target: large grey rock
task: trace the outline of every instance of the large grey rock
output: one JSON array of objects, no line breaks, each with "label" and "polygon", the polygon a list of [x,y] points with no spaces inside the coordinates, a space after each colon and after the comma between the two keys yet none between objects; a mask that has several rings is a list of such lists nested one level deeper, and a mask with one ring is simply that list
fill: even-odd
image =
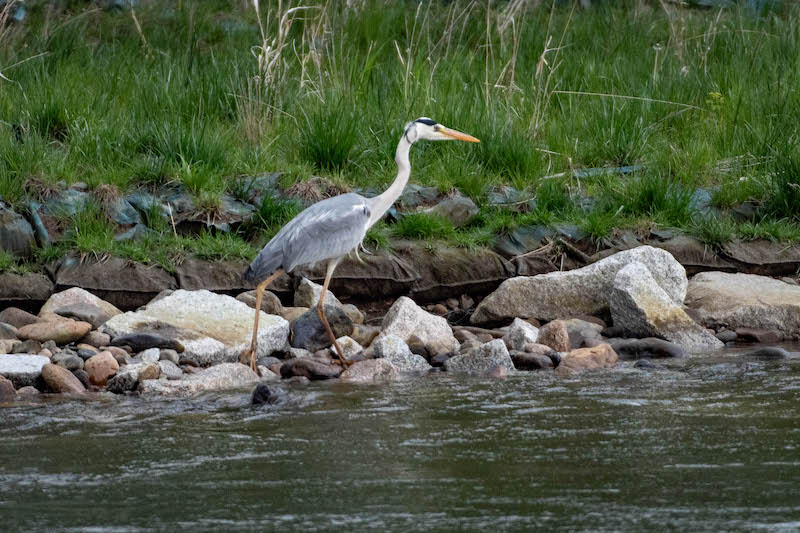
[{"label": "large grey rock", "polygon": [[378,337],[372,344],[376,358],[382,358],[387,360],[393,364],[400,372],[421,374],[429,372],[432,367],[422,356],[412,353],[407,344],[400,337],[390,334]]},{"label": "large grey rock", "polygon": [[656,282],[675,304],[681,304],[686,294],[687,280],[684,268],[666,251],[648,246],[643,246],[620,252],[587,266],[570,271],[549,273],[530,277],[521,276],[505,280],[497,290],[482,301],[470,319],[474,325],[520,317],[525,318],[533,317],[544,320],[581,315],[598,315],[608,312],[608,298],[617,272],[626,265],[633,262],[643,263],[650,271]]},{"label": "large grey rock", "polygon": [[391,381],[398,379],[400,373],[395,365],[387,359],[382,358],[380,359],[370,359],[358,362],[354,364],[344,371],[340,376],[340,380],[358,383],[371,383]]},{"label": "large grey rock", "polygon": [[513,372],[515,368],[512,360],[504,342],[502,339],[496,339],[468,352],[450,358],[443,364],[446,371],[454,373],[483,375],[491,371],[497,367],[505,368],[508,372]]},{"label": "large grey rock", "polygon": [[26,257],[30,255],[36,244],[34,230],[24,217],[14,211],[5,208],[0,201],[0,249],[17,255]]},{"label": "large grey rock", "polygon": [[435,342],[445,348],[449,347],[450,351],[458,351],[459,343],[455,337],[446,319],[429,313],[418,306],[409,298],[404,296],[397,299],[385,316],[382,323],[382,334],[387,335],[395,335],[405,342],[413,335],[420,339],[426,346]]},{"label": "large grey rock", "polygon": [[98,328],[111,317],[102,309],[94,304],[84,303],[77,303],[60,307],[55,310],[55,314],[68,318],[89,323],[94,329]]},{"label": "large grey rock", "polygon": [[455,228],[466,224],[479,213],[479,208],[470,198],[459,195],[451,198],[447,198],[431,208],[425,210],[425,212],[441,216],[449,220]]},{"label": "large grey rock", "polygon": [[30,385],[34,385],[37,379],[41,374],[43,365],[50,363],[50,359],[48,357],[36,355],[10,354],[0,355],[0,374],[12,382],[17,389]]},{"label": "large grey rock", "polygon": [[636,262],[627,265],[618,271],[609,300],[614,326],[622,330],[627,336],[638,337],[659,337],[675,343],[691,351],[702,351],[722,348],[725,345],[707,330],[689,317],[680,305],[676,304],[658,284],[644,264]]},{"label": "large grey rock", "polygon": [[536,343],[538,338],[538,328],[519,318],[515,318],[506,334],[503,338],[510,349],[520,351],[524,350],[525,345],[529,343]]},{"label": "large grey rock", "polygon": [[4,323],[0,321],[0,340],[18,340],[18,332],[17,328],[9,324]]},{"label": "large grey rock", "polygon": [[740,273],[732,274],[720,272],[703,272],[693,277],[689,284],[686,301],[687,306],[696,310],[701,322],[709,326],[725,325],[729,330],[742,327],[779,330],[787,337],[800,338],[800,286],[792,285],[767,277]]},{"label": "large grey rock", "polygon": [[102,310],[107,316],[112,317],[120,314],[122,312],[113,305],[95,296],[82,288],[74,287],[64,291],[54,294],[45,302],[40,311],[40,316],[44,316],[47,313],[56,313],[58,309],[68,306],[83,304],[88,304],[96,307]]},{"label": "large grey rock", "polygon": [[141,382],[137,390],[141,395],[184,396],[189,396],[204,392],[211,391],[243,388],[251,386],[259,380],[258,375],[246,365],[238,363],[222,363],[179,380],[150,380]]},{"label": "large grey rock", "polygon": [[[177,290],[163,298],[149,303],[145,308],[113,317],[104,324],[101,330],[114,337],[145,331],[154,331],[180,342],[184,349],[183,356],[194,360],[203,365],[238,361],[240,355],[249,349],[255,312],[248,305],[229,296],[217,294],[205,290],[195,291]],[[290,324],[281,317],[261,313],[259,321],[257,357],[269,355],[286,347]]]}]

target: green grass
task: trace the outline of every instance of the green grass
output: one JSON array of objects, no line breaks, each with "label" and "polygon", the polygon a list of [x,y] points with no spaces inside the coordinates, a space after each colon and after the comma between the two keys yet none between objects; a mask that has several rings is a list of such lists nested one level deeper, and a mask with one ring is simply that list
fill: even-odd
[{"label": "green grass", "polygon": [[[345,186],[383,188],[395,177],[394,151],[406,121],[425,115],[481,138],[481,144],[421,143],[412,150],[412,181],[446,190],[456,188],[473,199],[483,211],[467,228],[456,229],[415,214],[395,226],[372,231],[367,241],[384,248],[390,236],[444,241],[469,248],[490,245],[496,236],[528,224],[576,223],[598,241],[639,222],[678,228],[718,244],[726,235],[728,222],[697,219],[688,206],[691,193],[700,186],[714,190],[712,204],[724,210],[749,201],[763,207],[759,230],[734,224],[733,237],[791,239],[800,220],[800,69],[800,5],[788,1],[763,18],[738,9],[706,10],[665,6],[654,0],[643,10],[624,0],[599,2],[589,11],[573,11],[570,2],[533,4],[517,12],[510,26],[505,3],[476,3],[462,19],[462,2],[435,2],[417,12],[404,2],[366,1],[362,7],[347,7],[341,1],[328,2],[325,9],[301,11],[286,33],[278,28],[278,1],[261,2],[266,44],[278,43],[260,69],[257,56],[263,43],[253,3],[216,0],[205,2],[141,2],[135,9],[141,35],[128,10],[98,10],[96,3],[29,0],[27,22],[8,31],[0,48],[0,71],[12,81],[0,80],[0,192],[3,201],[16,206],[61,182],[113,185],[124,191],[180,183],[192,194],[201,212],[215,213],[224,193],[244,197],[237,176],[284,170],[283,188],[316,175]],[[115,228],[86,217],[70,222],[72,228],[45,258],[69,249],[155,258],[157,247],[170,245],[166,237],[140,248],[113,242]],[[261,243],[297,212],[296,208],[270,201],[258,207],[254,221],[222,247],[232,253],[241,242]],[[506,183],[536,196],[536,208],[513,212],[488,206],[487,189]],[[646,170],[627,176],[612,174],[583,179],[542,179],[578,168],[642,164]],[[162,218],[147,216],[148,223],[161,236],[170,234]],[[182,243],[179,252],[204,254],[207,247]],[[595,198],[592,209],[578,209],[577,200],[586,195]]]}]

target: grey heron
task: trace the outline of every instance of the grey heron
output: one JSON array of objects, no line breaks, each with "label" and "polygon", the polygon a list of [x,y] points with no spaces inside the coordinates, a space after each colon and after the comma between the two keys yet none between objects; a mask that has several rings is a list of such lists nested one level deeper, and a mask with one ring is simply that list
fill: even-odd
[{"label": "grey heron", "polygon": [[374,225],[400,196],[410,177],[409,150],[417,140],[458,140],[470,142],[480,142],[476,138],[446,127],[425,116],[407,124],[397,146],[395,158],[398,170],[395,180],[384,192],[372,198],[367,198],[355,193],[348,193],[329,198],[311,205],[292,219],[272,238],[251,263],[244,275],[244,279],[251,282],[262,280],[257,286],[253,335],[250,349],[243,354],[242,361],[246,360],[249,351],[251,369],[256,370],[256,357],[258,326],[262,296],[267,286],[284,272],[290,272],[297,267],[322,261],[327,261],[326,275],[317,305],[317,313],[336,350],[342,365],[348,364],[328,322],[324,310],[324,301],[332,274],[343,257],[361,245],[368,229]]}]

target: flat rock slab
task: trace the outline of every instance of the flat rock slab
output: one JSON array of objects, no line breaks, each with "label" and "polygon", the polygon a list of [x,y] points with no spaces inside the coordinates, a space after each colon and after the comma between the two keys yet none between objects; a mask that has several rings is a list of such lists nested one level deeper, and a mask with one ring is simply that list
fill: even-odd
[{"label": "flat rock slab", "polygon": [[472,324],[479,324],[510,320],[517,317],[550,320],[581,315],[601,315],[607,313],[609,308],[608,298],[618,271],[631,262],[639,262],[647,266],[656,282],[676,304],[682,304],[686,293],[687,280],[684,268],[666,251],[648,246],[641,246],[636,248],[617,253],[590,265],[570,271],[549,273],[531,277],[520,276],[504,281],[497,290],[482,301],[471,318]]},{"label": "flat rock slab", "polygon": [[50,358],[37,355],[9,354],[0,355],[0,374],[12,382],[17,389],[25,386],[34,385],[37,380],[41,375],[43,366],[50,363]]},{"label": "flat rock slab", "polygon": [[[139,311],[126,313],[112,318],[104,324],[103,330],[114,337],[144,331],[151,331],[154,323],[167,325],[177,329],[177,333],[161,328],[158,333],[181,343],[184,348],[184,356],[204,365],[238,361],[240,355],[249,349],[255,312],[252,308],[232,297],[205,291],[193,291],[177,290],[163,298],[152,302]],[[280,317],[261,312],[259,321],[257,357],[266,356],[286,347],[289,334],[289,323]]]},{"label": "flat rock slab", "polygon": [[144,396],[190,396],[204,392],[210,391],[234,389],[250,386],[259,381],[258,375],[247,366],[239,363],[222,363],[178,380],[152,380],[142,381],[138,387],[139,393]]},{"label": "flat rock slab", "polygon": [[32,273],[20,274],[3,271],[0,275],[0,307],[14,306],[30,312],[37,312],[42,305],[50,296],[53,290],[53,284],[47,276],[40,274]]},{"label": "flat rock slab", "polygon": [[725,325],[728,329],[745,328],[754,328],[779,331],[788,337],[800,338],[800,287],[767,277],[748,274],[732,274],[721,272],[703,272],[693,277],[689,284],[686,301],[687,306],[696,310],[702,322],[708,326]]}]

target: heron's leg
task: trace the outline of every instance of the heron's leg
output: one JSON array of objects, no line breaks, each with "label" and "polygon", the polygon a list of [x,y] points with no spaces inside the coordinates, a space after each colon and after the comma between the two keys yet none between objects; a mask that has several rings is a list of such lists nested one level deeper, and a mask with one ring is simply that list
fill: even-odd
[{"label": "heron's leg", "polygon": [[[268,285],[283,273],[283,269],[279,269],[256,287],[256,298],[255,315],[252,338],[250,350],[250,365],[253,370],[256,371],[256,355],[258,328],[261,303],[264,292]],[[247,354],[246,351],[242,359],[246,360]]]},{"label": "heron's leg", "polygon": [[349,366],[351,363],[344,358],[342,350],[327,320],[324,309],[324,301],[332,274],[338,263],[338,261],[334,260],[328,263],[326,277],[324,281],[322,291],[317,306],[317,312],[336,350],[342,366]]}]

